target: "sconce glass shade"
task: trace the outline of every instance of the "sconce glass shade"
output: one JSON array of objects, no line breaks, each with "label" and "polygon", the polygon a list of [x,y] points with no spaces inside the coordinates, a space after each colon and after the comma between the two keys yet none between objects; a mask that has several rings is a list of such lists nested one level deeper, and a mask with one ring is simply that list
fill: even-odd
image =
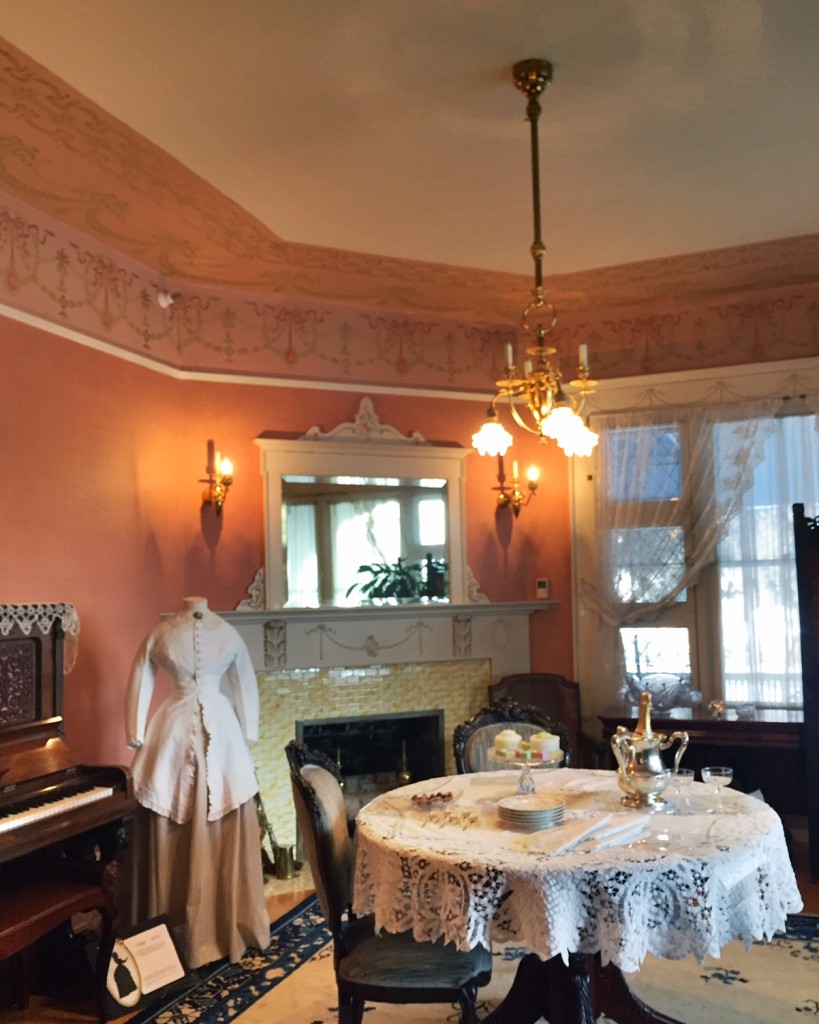
[{"label": "sconce glass shade", "polygon": [[476,433],[472,435],[472,444],[478,451],[480,455],[504,456],[513,442],[513,437],[498,421],[497,413],[494,409],[490,409],[487,420]]}]

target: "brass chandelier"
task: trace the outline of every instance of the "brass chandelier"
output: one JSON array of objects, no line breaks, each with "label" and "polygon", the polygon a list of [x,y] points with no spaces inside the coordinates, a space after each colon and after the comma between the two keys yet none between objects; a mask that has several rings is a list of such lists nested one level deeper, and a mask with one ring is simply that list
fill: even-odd
[{"label": "brass chandelier", "polygon": [[529,341],[522,366],[516,364],[511,343],[505,347],[505,376],[496,382],[497,390],[491,401],[486,421],[472,437],[473,445],[481,455],[504,455],[513,442],[512,436],[500,423],[497,406],[500,400],[506,400],[513,420],[523,429],[538,436],[543,443],[552,438],[567,455],[589,456],[600,438],[586,425],[582,414],[586,397],[595,390],[596,382],[589,378],[588,345],[579,345],[576,379],[564,385],[560,369],[549,360],[557,351],[548,342],[548,336],[555,326],[557,314],[544,289],[542,265],[545,247],[541,237],[538,125],[541,109],[539,96],[552,79],[552,66],[547,60],[529,59],[514,64],[513,82],[527,97],[526,114],[530,124],[533,206],[534,239],[530,250],[534,261],[534,287],[532,300],[523,311],[522,327]]}]

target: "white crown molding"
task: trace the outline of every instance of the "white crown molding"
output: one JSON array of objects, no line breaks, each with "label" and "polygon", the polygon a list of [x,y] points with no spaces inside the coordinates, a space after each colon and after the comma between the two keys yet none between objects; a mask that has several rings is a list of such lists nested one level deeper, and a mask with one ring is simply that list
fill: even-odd
[{"label": "white crown molding", "polygon": [[819,394],[819,357],[808,358],[668,373],[646,376],[611,379],[598,382],[597,391],[586,400],[586,412],[591,415],[634,410],[696,405],[728,404],[759,399],[780,397],[789,399]]}]

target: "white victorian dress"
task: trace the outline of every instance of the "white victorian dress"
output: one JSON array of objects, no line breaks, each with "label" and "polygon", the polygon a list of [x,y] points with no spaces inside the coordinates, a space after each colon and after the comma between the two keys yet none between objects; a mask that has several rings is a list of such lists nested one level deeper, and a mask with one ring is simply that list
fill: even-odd
[{"label": "white victorian dress", "polygon": [[[253,799],[258,787],[248,745],[258,738],[259,705],[257,681],[247,648],[235,628],[211,612],[184,611],[162,622],[144,641],[134,661],[126,697],[126,733],[129,744],[138,747],[133,767],[135,795],[146,812],[141,847],[145,852],[147,877],[137,891],[137,912],[140,917],[167,915],[173,927],[184,926],[185,957],[191,968],[225,957],[237,962],[247,947],[266,948],[269,943],[269,919],[265,905],[259,824]],[[172,679],[172,691],[146,725],[157,669],[165,670]]]}]

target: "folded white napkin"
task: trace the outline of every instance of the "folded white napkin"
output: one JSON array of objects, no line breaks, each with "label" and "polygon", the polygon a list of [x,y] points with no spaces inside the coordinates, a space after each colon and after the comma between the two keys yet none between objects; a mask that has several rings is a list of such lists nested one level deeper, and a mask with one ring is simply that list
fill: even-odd
[{"label": "folded white napkin", "polygon": [[629,843],[648,835],[651,831],[643,821],[636,821],[618,829],[607,836],[602,831],[593,835],[590,849],[594,852]]},{"label": "folded white napkin", "polygon": [[528,850],[555,855],[562,854],[576,847],[586,839],[597,832],[609,823],[611,816],[607,814],[593,818],[584,818],[566,822],[562,825],[553,828],[532,833],[527,844]]},{"label": "folded white napkin", "polygon": [[622,833],[632,832],[636,829],[642,829],[648,826],[647,818],[643,815],[636,817],[632,814],[627,815],[620,815],[596,832],[595,838],[600,841],[618,836]]}]

